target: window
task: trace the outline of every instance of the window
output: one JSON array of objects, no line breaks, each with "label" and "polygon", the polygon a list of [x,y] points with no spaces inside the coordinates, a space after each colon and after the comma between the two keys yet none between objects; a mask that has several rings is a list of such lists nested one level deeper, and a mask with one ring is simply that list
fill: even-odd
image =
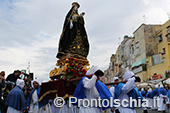
[{"label": "window", "polygon": [[163,55],[166,53],[165,48],[161,49],[163,50],[162,56]]},{"label": "window", "polygon": [[159,54],[155,55],[153,55],[152,58],[152,64],[153,66],[161,63],[161,55]]},{"label": "window", "polygon": [[134,47],[132,45],[132,54],[134,54]]},{"label": "window", "polygon": [[158,43],[159,43],[163,41],[162,34],[161,34],[157,37]]},{"label": "window", "polygon": [[170,28],[167,29],[167,34],[170,33]]},{"label": "window", "polygon": [[137,41],[136,44],[136,49],[139,49],[139,41]]},{"label": "window", "polygon": [[167,41],[169,41],[170,39],[170,34],[168,34],[167,37]]},{"label": "window", "polygon": [[147,61],[146,66],[148,69],[149,67],[149,63]]},{"label": "window", "polygon": [[165,61],[165,57],[162,58],[162,63],[166,62]]}]

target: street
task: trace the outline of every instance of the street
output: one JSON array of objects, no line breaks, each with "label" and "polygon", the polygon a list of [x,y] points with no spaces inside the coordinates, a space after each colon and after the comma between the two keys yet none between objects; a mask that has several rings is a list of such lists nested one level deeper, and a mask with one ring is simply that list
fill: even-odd
[{"label": "street", "polygon": [[[156,110],[152,110],[148,109],[148,113],[162,113],[164,112],[159,112]],[[142,110],[141,109],[137,109],[137,113],[142,113]],[[170,112],[168,112],[168,111],[167,109],[166,113],[169,113],[170,113]]]}]

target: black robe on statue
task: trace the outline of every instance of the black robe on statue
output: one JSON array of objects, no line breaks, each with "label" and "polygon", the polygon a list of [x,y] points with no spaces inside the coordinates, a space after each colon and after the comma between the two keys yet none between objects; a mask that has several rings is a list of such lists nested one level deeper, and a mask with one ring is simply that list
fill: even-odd
[{"label": "black robe on statue", "polygon": [[[81,16],[76,12],[77,13],[73,12],[74,5],[68,13],[65,20],[63,30],[60,39],[59,43],[59,47],[58,51],[57,58],[62,58],[60,57],[65,56],[69,54],[76,56],[86,58],[89,52],[89,44],[86,32],[84,25],[84,20],[82,16]],[[70,20],[72,20],[73,26],[70,30]]]}]

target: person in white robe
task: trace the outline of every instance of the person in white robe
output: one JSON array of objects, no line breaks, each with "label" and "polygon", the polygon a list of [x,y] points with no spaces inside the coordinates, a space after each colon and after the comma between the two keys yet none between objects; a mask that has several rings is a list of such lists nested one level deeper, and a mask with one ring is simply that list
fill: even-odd
[{"label": "person in white robe", "polygon": [[151,97],[153,100],[151,109],[154,110],[158,110],[158,104],[159,104],[157,100],[159,100],[159,90],[158,92],[159,88],[158,90],[158,85],[155,85],[155,89],[153,89],[151,93]]},{"label": "person in white robe", "polygon": [[141,88],[141,93],[144,99],[146,97],[146,93],[144,89],[145,88]]},{"label": "person in white robe", "polygon": [[160,111],[165,112],[166,111],[166,107],[167,95],[166,97],[167,93],[167,91],[168,90],[164,89],[163,85],[160,85],[159,93],[160,91],[159,100],[160,98],[159,102],[158,111],[159,111],[162,112]]},{"label": "person in white robe", "polygon": [[[121,104],[123,100],[124,102],[124,98],[125,99],[128,101],[124,104],[129,105],[125,107],[121,105],[119,108],[119,112],[122,113],[136,113],[136,109],[135,106],[131,105],[133,106],[130,106],[130,97],[135,98],[135,99],[138,98],[143,99],[143,98],[137,87],[136,88],[135,83],[136,81],[140,81],[140,78],[134,74],[134,73],[130,71],[126,71],[124,75],[123,76],[124,81],[128,81],[124,84],[125,83],[119,83],[117,87],[119,87],[115,89],[116,95],[115,94],[116,98],[118,98],[120,101]],[[146,107],[145,109],[143,108],[144,111],[142,112],[147,113]]]},{"label": "person in white robe", "polygon": [[73,105],[72,104],[70,108],[69,105],[69,101],[67,101],[64,106],[62,106],[58,113],[79,113],[77,110],[79,109],[75,106]]},{"label": "person in white robe", "polygon": [[152,93],[152,88],[149,88],[147,94],[146,95],[146,99],[148,99],[149,103],[148,109],[149,107],[150,109],[153,105],[153,100],[150,95],[151,91]]},{"label": "person in white robe", "polygon": [[[98,80],[99,78],[100,77],[104,75],[104,74],[97,66],[93,66],[87,71],[86,75],[91,75],[92,77],[90,79],[86,77],[84,77],[80,80],[78,85],[77,86],[75,91],[73,97],[76,97],[79,101],[80,99],[82,100],[79,104],[79,112],[77,113],[101,113],[101,109],[104,110],[111,108],[110,106],[106,106],[106,102],[105,104],[104,102],[105,106],[101,106],[101,103],[98,102],[98,99],[100,98],[102,102],[103,99],[109,99],[107,100],[113,99],[113,97],[111,93],[105,84]],[[89,100],[89,101],[96,100],[97,102],[91,102],[89,104],[88,101],[84,101],[85,100]],[[77,104],[76,102],[75,104]],[[87,105],[88,104],[88,107]]]},{"label": "person in white robe", "polygon": [[34,88],[29,97],[28,102],[28,106],[30,106],[29,113],[51,113],[50,105],[49,105],[47,100],[44,100],[42,105],[41,101],[40,103],[39,100],[39,96],[41,87],[40,86],[38,80],[34,80],[33,82],[33,86]]},{"label": "person in white robe", "polygon": [[18,79],[17,79],[15,88],[11,90],[7,97],[6,103],[5,103],[7,107],[8,105],[7,113],[21,113],[25,111],[26,111],[26,102],[24,92],[22,90],[25,84],[24,80]]},{"label": "person in white robe", "polygon": [[[127,93],[129,93],[134,87],[135,89],[135,77],[132,77],[136,74],[132,73],[134,72],[128,71],[123,75],[123,79],[126,81],[127,81],[125,85],[122,87],[121,92],[118,99],[120,100],[120,104],[123,100],[123,99],[127,99],[129,102],[130,99]],[[122,113],[136,113],[136,110],[135,109],[131,109],[128,107],[124,107],[120,106],[119,108],[119,112]]]},{"label": "person in white robe", "polygon": [[[39,112],[37,113],[52,113],[51,108],[49,101],[50,100],[46,101],[48,100],[44,100],[43,105],[43,107],[39,108]],[[40,85],[43,83],[48,82],[48,80],[43,80]],[[40,93],[41,92],[37,93],[40,94]],[[39,99],[39,98],[38,97],[38,99]]]},{"label": "person in white robe", "polygon": [[[99,68],[96,66],[93,67],[87,71],[86,75],[93,75],[91,79],[87,78],[83,79],[83,84],[85,89],[86,89],[85,91],[86,99],[98,99],[100,97],[98,92],[95,86],[96,80],[97,82],[98,77],[95,75],[94,74]],[[101,113],[101,109],[97,107],[86,107],[80,106],[79,111],[79,113]]]},{"label": "person in white robe", "polygon": [[170,113],[170,107],[169,109],[170,99],[170,89],[169,89],[166,96],[167,96],[167,100],[166,104],[169,112]]},{"label": "person in white robe", "polygon": [[[115,86],[114,84],[111,88],[110,86],[110,91],[113,97],[114,97],[115,93],[114,95],[115,91]],[[109,113],[116,113],[114,112],[118,110],[118,108],[114,108],[114,110],[112,107],[110,110],[109,108]],[[118,77],[114,77],[112,82],[118,82],[119,80],[119,78]]]}]

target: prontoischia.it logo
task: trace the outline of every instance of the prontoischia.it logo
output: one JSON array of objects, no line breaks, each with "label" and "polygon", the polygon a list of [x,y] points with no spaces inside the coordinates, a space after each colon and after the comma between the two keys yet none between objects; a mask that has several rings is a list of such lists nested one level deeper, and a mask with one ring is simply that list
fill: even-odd
[{"label": "prontoischia.it logo", "polygon": [[[77,104],[77,107],[83,106],[84,107],[111,107],[109,108],[118,107],[126,107],[135,108],[139,108],[144,107],[142,108],[149,107],[159,107],[159,100],[158,98],[154,98],[153,101],[153,106],[149,106],[149,101],[148,99],[144,99],[142,100],[141,98],[135,99],[134,100],[131,96],[129,100],[125,99],[121,100],[121,101],[118,99],[113,99],[113,97],[112,97],[109,99],[100,99],[102,98],[94,99],[78,99],[75,97],[69,97],[68,103],[67,101],[69,107],[73,106],[71,105],[73,104]],[[61,107],[65,105],[65,101],[62,97],[58,97],[54,99],[54,105],[57,107]]]}]

